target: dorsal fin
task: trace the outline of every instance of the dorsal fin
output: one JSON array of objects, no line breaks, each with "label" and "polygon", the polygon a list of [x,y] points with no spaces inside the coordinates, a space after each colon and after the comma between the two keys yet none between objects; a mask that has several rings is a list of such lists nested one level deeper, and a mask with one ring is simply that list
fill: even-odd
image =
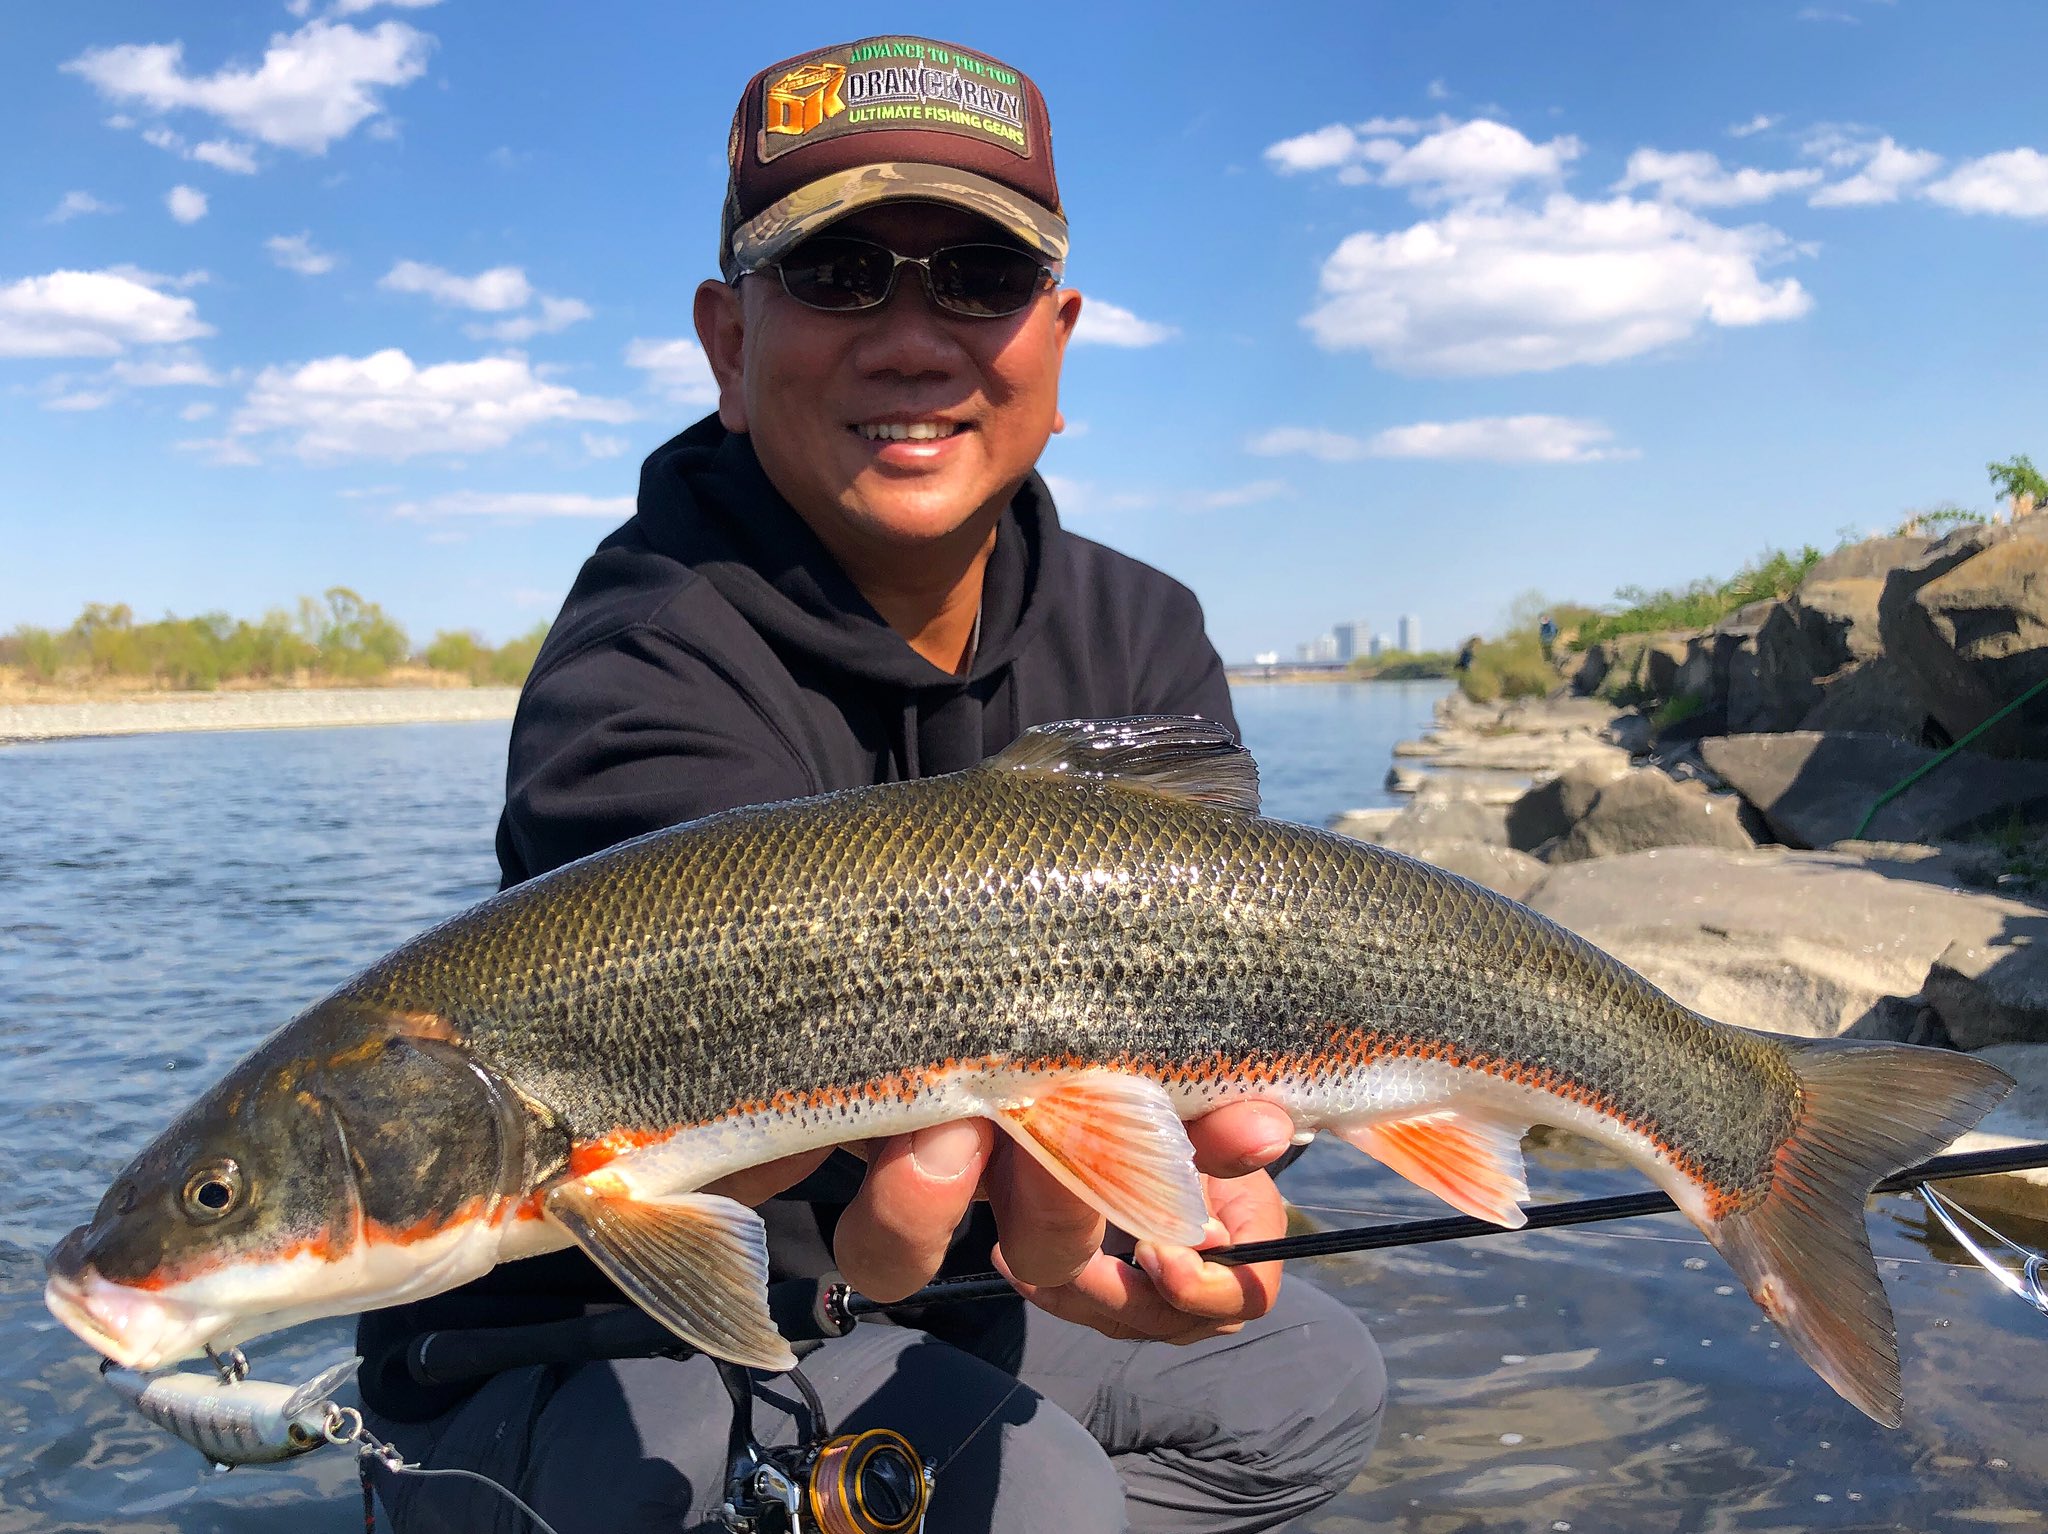
[{"label": "dorsal fin", "polygon": [[1225,810],[1255,815],[1260,807],[1256,762],[1226,728],[1196,717],[1142,716],[1107,720],[1081,720],[1035,726],[982,765],[986,769],[1042,774],[1112,778],[1123,784]]}]

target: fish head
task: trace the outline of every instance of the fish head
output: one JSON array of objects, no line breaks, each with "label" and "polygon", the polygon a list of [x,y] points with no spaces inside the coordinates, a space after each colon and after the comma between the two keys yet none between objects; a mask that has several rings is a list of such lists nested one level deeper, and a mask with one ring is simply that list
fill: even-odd
[{"label": "fish head", "polygon": [[47,1257],[46,1303],[85,1342],[124,1367],[145,1371],[310,1319],[369,1309],[453,1287],[492,1265],[498,1230],[525,1189],[530,1162],[522,1104],[436,1020],[328,1001],[283,1029],[195,1102],[115,1177],[88,1223],[66,1235]]}]

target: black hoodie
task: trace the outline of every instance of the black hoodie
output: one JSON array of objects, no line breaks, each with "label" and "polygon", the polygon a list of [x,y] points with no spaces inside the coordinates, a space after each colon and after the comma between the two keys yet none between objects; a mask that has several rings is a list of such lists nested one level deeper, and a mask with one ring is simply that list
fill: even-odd
[{"label": "black hoodie", "polygon": [[[724,809],[960,770],[1001,749],[1038,722],[1135,714],[1195,714],[1235,727],[1223,670],[1192,593],[1160,572],[1060,528],[1047,487],[1034,473],[1004,513],[985,574],[978,642],[964,677],[937,669],[888,626],[766,477],[746,436],[728,433],[710,416],[654,452],[643,465],[637,512],[586,561],[525,685],[514,722],[497,848],[506,887],[632,837]],[[387,1416],[415,1419],[442,1411],[462,1392],[424,1391],[404,1377],[396,1355],[410,1335],[427,1327],[517,1324],[623,1299],[586,1258],[572,1251],[510,1264],[450,1294],[363,1318],[364,1398]],[[861,1164],[841,1153],[783,1198],[763,1206],[775,1276],[826,1272],[837,1212],[858,1186]],[[946,1271],[987,1269],[994,1228],[983,1209],[966,1221]]]}]

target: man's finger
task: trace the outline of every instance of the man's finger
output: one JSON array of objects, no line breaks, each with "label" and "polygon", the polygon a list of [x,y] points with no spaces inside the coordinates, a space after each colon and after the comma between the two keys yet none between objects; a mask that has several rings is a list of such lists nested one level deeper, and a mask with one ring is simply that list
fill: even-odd
[{"label": "man's finger", "polygon": [[997,1266],[1029,1302],[1058,1318],[1088,1327],[1112,1339],[1146,1339],[1182,1344],[1237,1330],[1241,1321],[1218,1322],[1214,1317],[1191,1315],[1169,1304],[1142,1270],[1100,1252],[1065,1285],[1038,1286],[1021,1281],[1011,1272],[1000,1245],[993,1254]]},{"label": "man's finger", "polygon": [[1027,1153],[1011,1145],[997,1151],[988,1189],[1003,1248],[1019,1280],[1036,1285],[1065,1284],[1099,1253],[1106,1227],[1103,1217],[1066,1188]]},{"label": "man's finger", "polygon": [[785,1191],[806,1177],[832,1153],[827,1149],[802,1152],[738,1171],[707,1184],[702,1191],[722,1195],[752,1207]]},{"label": "man's finger", "polygon": [[974,1198],[996,1131],[986,1120],[963,1120],[931,1127],[874,1144],[863,1186],[840,1220],[834,1234],[834,1258],[847,1281],[864,1295],[883,1302],[898,1300],[926,1284],[937,1271],[956,1228]]},{"label": "man's finger", "polygon": [[1265,1166],[1283,1154],[1291,1145],[1295,1127],[1291,1116],[1279,1105],[1256,1098],[1227,1103],[1186,1124],[1199,1171],[1214,1177],[1236,1177]]}]

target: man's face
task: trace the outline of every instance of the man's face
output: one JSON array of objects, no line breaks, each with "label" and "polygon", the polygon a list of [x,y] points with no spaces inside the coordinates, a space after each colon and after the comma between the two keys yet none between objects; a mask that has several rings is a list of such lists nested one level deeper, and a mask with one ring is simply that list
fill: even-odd
[{"label": "man's face", "polygon": [[[698,294],[697,327],[720,387],[719,416],[729,430],[748,433],[770,480],[850,568],[913,547],[957,539],[979,546],[1059,425],[1057,390],[1061,361],[1081,304],[1070,289],[1042,293],[1018,315],[991,319],[954,316],[930,304],[917,269],[901,267],[892,297],[878,308],[854,313],[819,313],[789,298],[773,270],[747,277],[734,288],[707,282]],[[945,206],[905,203],[865,209],[833,224],[830,231],[874,241],[906,256],[924,257],[943,245],[1009,242],[987,221]],[[943,433],[936,440],[890,440],[876,428],[930,422]]]}]

